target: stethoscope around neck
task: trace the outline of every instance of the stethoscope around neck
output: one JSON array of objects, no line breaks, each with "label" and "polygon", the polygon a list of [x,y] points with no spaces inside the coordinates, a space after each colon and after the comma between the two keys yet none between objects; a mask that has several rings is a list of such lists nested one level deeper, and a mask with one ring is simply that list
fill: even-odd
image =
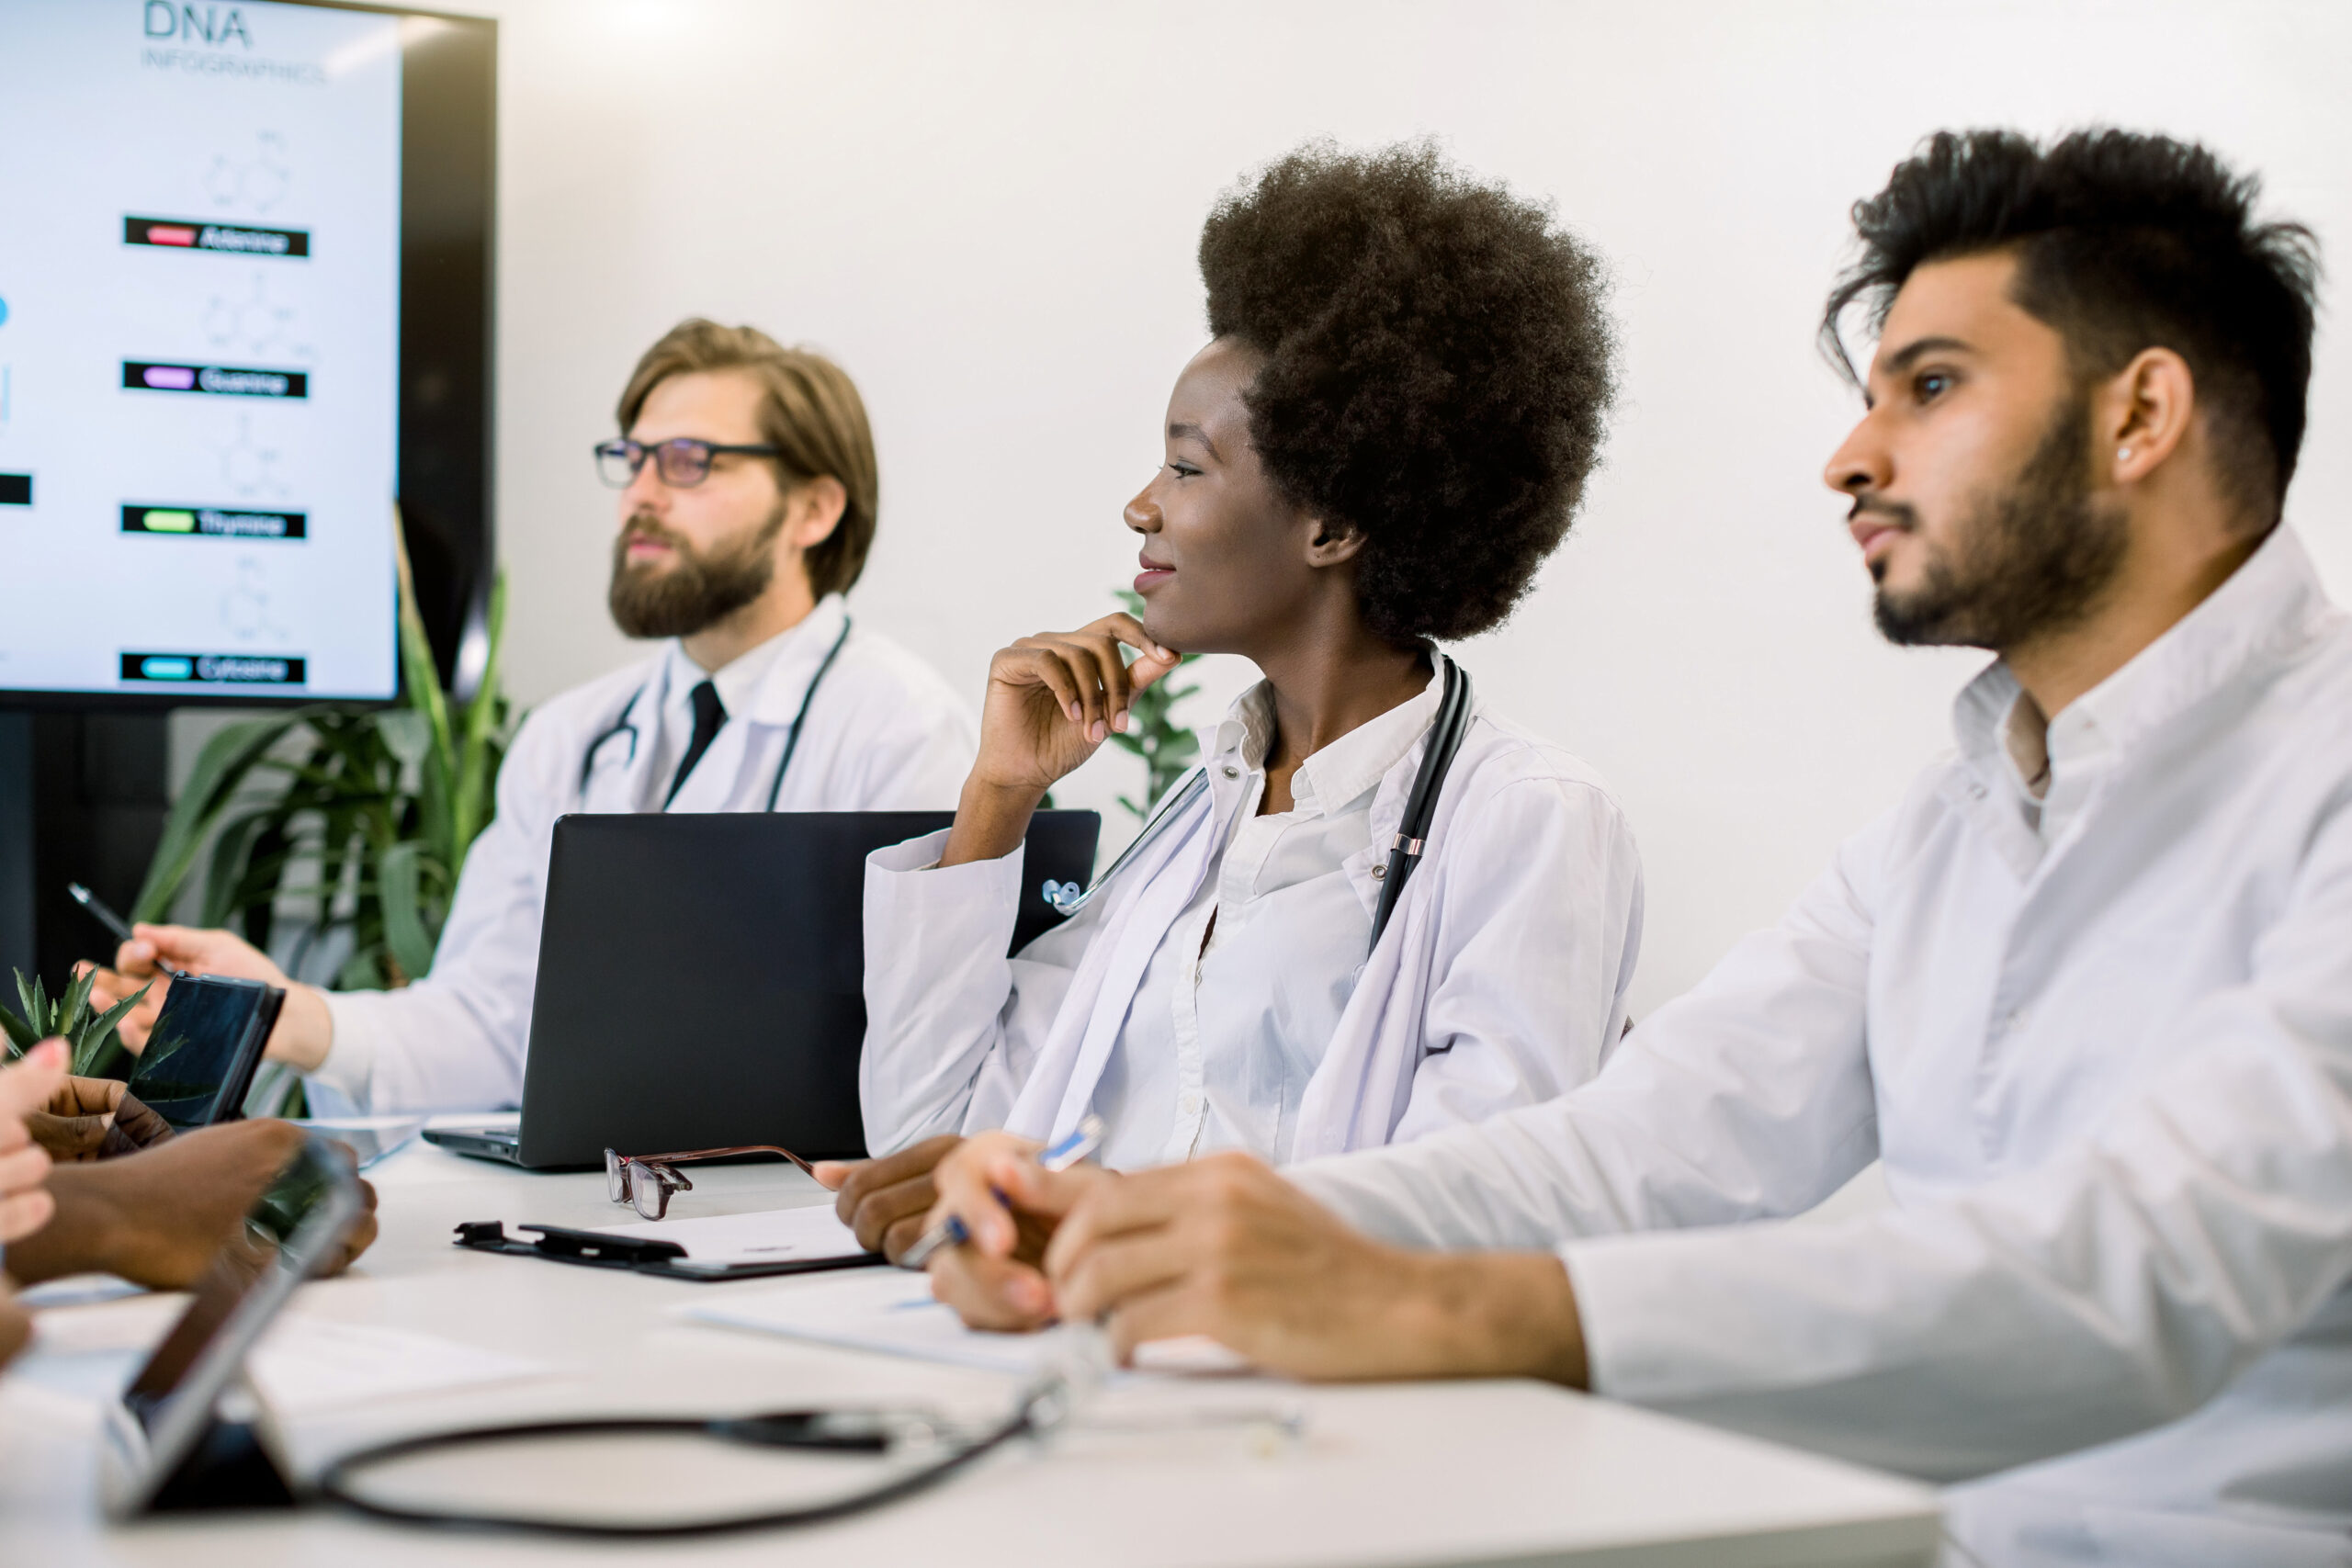
[{"label": "stethoscope around neck", "polygon": [[[813,699],[850,634],[852,620],[844,614],[843,624],[804,693],[771,783],[763,810],[774,812],[784,779],[795,754]],[[627,735],[629,750],[624,767],[634,762],[639,733],[632,715],[651,690],[650,680],[634,694],[616,722],[589,741],[582,754],[578,786],[583,801],[600,749],[616,738]]]},{"label": "stethoscope around neck", "polygon": [[[1466,732],[1472,702],[1470,677],[1451,659],[1439,654],[1445,682],[1428,744],[1390,848],[1374,921],[1371,944],[1375,949],[1408,880],[1421,859],[1442,787]],[[1065,918],[1074,916],[1146,852],[1210,788],[1206,763],[1195,764],[1172,786],[1136,837],[1089,886],[1081,890],[1075,884],[1047,883],[1044,890],[1045,900]]]}]

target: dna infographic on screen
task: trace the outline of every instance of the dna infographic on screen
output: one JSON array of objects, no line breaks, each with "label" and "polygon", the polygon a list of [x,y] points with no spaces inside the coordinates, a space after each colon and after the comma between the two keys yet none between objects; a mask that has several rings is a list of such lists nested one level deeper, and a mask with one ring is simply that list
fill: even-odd
[{"label": "dna infographic on screen", "polygon": [[396,16],[249,1],[230,5],[139,0],[6,0],[0,36],[0,692],[247,697],[385,698],[396,691],[396,571],[392,516],[398,443],[401,19]]}]

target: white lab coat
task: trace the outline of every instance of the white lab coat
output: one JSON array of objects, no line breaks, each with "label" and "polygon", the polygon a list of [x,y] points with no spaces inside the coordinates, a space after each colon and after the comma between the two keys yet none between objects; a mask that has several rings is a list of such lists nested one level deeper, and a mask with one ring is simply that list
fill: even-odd
[{"label": "white lab coat", "polygon": [[[1596,776],[1574,757],[1478,705],[1440,797],[1425,852],[1303,1092],[1292,1149],[1297,1158],[1385,1144],[1547,1098],[1589,1077],[1620,1036],[1639,944],[1642,891],[1638,852],[1622,810]],[[1208,872],[1249,793],[1238,769],[1211,768],[1208,807],[1195,807],[1069,923],[1006,958],[1018,900],[1021,855],[933,872],[944,834],[878,852],[869,861],[865,902],[867,1032],[860,1075],[868,1147],[883,1153],[939,1132],[1003,1127],[1042,1139],[1064,1136],[1088,1111],[1148,963]],[[1428,741],[1424,735],[1382,777],[1370,815],[1370,843],[1342,867],[1368,915],[1377,906],[1381,872]],[[1216,729],[1202,731],[1203,756],[1216,755]]]},{"label": "white lab coat", "polygon": [[[496,814],[470,851],[429,976],[397,992],[330,994],[334,1043],[316,1079],[373,1111],[491,1109],[518,1104],[533,1006],[546,880],[554,821],[562,814],[658,810],[669,780],[656,778],[655,723],[671,652],[663,652],[554,697],[533,711],[517,735],[498,779]],[[977,750],[977,728],[968,707],[925,662],[860,623],[851,629],[812,701],[775,807],[787,812],[953,808]],[[789,637],[742,712],[731,715],[667,809],[678,812],[763,811],[778,762],[810,682],[841,632],[848,611],[837,594],[824,599]],[[589,745],[602,738],[583,780]]]},{"label": "white lab coat", "polygon": [[[2036,825],[2000,739],[2017,685],[1996,664],[1958,700],[1959,754],[1927,770],[1898,809],[1849,841],[1780,925],[1741,942],[1695,990],[1648,1017],[1595,1083],[1557,1101],[1402,1147],[1296,1169],[1299,1185],[1362,1227],[1405,1243],[1559,1247],[1576,1289],[1599,1393],[1959,1485],[1949,1494],[1951,1534],[1983,1564],[2352,1564],[2352,623],[2327,603],[2299,541],[2284,527],[2205,603],[2051,726],[2052,784]],[[1785,1224],[1875,1157],[1883,1157],[1893,1209],[1843,1223]]]}]

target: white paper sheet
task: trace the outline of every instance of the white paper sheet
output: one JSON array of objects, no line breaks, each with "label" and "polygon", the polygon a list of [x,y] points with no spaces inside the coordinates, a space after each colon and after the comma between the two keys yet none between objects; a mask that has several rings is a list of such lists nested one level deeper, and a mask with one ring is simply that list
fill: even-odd
[{"label": "white paper sheet", "polygon": [[353,1148],[361,1170],[366,1171],[408,1145],[421,1132],[428,1119],[414,1115],[387,1115],[313,1118],[297,1121],[294,1124],[321,1133]]},{"label": "white paper sheet", "polygon": [[634,1238],[651,1238],[675,1242],[686,1249],[686,1260],[675,1266],[717,1269],[737,1264],[827,1260],[865,1257],[853,1232],[837,1218],[830,1203],[748,1213],[594,1227],[604,1233]]},{"label": "white paper sheet", "polygon": [[303,1416],[340,1407],[422,1393],[548,1375],[558,1370],[548,1363],[499,1352],[419,1332],[302,1315],[288,1315],[273,1325],[249,1359],[247,1373],[257,1393],[280,1418]]},{"label": "white paper sheet", "polygon": [[[934,1300],[928,1276],[892,1269],[820,1277],[758,1292],[730,1291],[721,1299],[686,1303],[676,1311],[693,1321],[1019,1375],[1030,1375],[1086,1355],[1062,1326],[1027,1334],[1001,1334],[967,1329],[951,1309]],[[1228,1373],[1245,1369],[1247,1362],[1215,1341],[1191,1337],[1153,1342],[1138,1348],[1136,1371],[1179,1373]]]},{"label": "white paper sheet", "polygon": [[989,1334],[966,1328],[951,1309],[934,1300],[928,1276],[891,1268],[813,1278],[762,1291],[732,1289],[716,1300],[686,1303],[679,1314],[696,1321],[830,1344],[1012,1373],[1034,1373],[1067,1354],[1059,1329],[1027,1335]]}]

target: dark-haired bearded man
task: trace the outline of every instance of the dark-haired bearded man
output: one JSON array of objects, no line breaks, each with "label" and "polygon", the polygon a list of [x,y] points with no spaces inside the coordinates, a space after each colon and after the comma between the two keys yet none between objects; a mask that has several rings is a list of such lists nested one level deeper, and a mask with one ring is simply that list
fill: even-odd
[{"label": "dark-haired bearded man", "polygon": [[853,381],[821,355],[783,346],[758,331],[689,319],[646,351],[618,401],[619,436],[596,447],[600,473],[619,492],[609,610],[626,635],[664,640],[652,657],[549,699],[525,721],[499,773],[496,816],[467,857],[431,975],[396,992],[333,992],[291,983],[267,957],[229,931],[141,926],[93,993],[107,998],[156,982],[122,1035],[136,1047],[168,988],[155,964],[269,980],[289,992],[266,1053],[370,1111],[490,1110],[518,1103],[531,1016],[550,836],[564,813],[886,810],[950,807],[976,748],[972,716],[929,665],[852,617],[842,596],[861,574],[876,526],[878,476],[865,409]]},{"label": "dark-haired bearded man", "polygon": [[[1856,213],[1864,257],[1832,297],[1824,332],[1861,301],[1880,330],[1861,419],[1827,466],[1894,641],[1984,647],[1999,656],[1957,699],[1957,750],[1852,840],[1778,925],[1741,942],[1700,987],[1645,1019],[1595,1081],[1548,1104],[1406,1145],[1272,1172],[1241,1156],[1132,1175],[1041,1172],[1017,1139],[974,1140],[938,1170],[939,1214],[961,1214],[976,1238],[932,1264],[939,1291],[982,1324],[1104,1315],[1116,1345],[1207,1333],[1272,1369],[1319,1379],[1526,1374],[1946,1483],[1955,1563],[2338,1564],[2352,1561],[2352,637],[2280,512],[2303,431],[2317,259],[2307,231],[2254,219],[2255,186],[2193,146],[2107,131],[2041,147],[2007,133],[1936,137]],[[1893,1206],[1841,1224],[1788,1224],[1878,1157]],[[995,1192],[1052,1239],[1032,1257]]]}]

